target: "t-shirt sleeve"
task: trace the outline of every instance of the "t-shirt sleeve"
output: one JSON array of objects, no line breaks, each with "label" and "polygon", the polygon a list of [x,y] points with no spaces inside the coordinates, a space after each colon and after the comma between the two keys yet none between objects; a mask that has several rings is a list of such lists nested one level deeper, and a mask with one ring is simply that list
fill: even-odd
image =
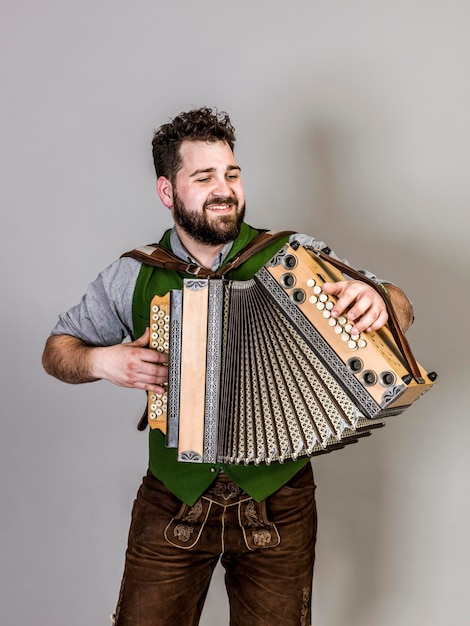
[{"label": "t-shirt sleeve", "polygon": [[[296,233],[290,236],[290,242],[297,241],[300,245],[323,250],[327,247],[329,251],[328,254],[335,259],[341,261],[350,267],[350,263],[345,259],[340,258],[327,244],[322,241],[317,240],[313,237],[308,235]],[[390,281],[377,278],[377,276],[368,270],[361,269],[356,271],[358,271],[366,277],[377,283],[382,283],[387,282],[388,284],[392,284]]]},{"label": "t-shirt sleeve", "polygon": [[131,258],[125,257],[116,261],[99,274],[95,280],[91,283],[79,303],[66,312],[59,315],[59,320],[51,333],[52,335],[65,334],[75,336],[90,345],[102,346],[115,345],[133,336],[132,303],[135,284],[141,267],[141,263]]}]

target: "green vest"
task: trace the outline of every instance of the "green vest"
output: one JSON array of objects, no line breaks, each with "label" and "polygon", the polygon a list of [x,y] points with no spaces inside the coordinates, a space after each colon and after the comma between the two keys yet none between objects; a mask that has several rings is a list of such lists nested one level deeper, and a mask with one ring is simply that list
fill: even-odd
[{"label": "green vest", "polygon": [[[301,468],[309,462],[308,458],[269,465],[241,465],[185,463],[177,461],[177,451],[166,447],[164,434],[159,429],[151,429],[149,435],[149,469],[153,475],[164,483],[168,489],[184,502],[192,506],[209,487],[221,469],[246,492],[257,501],[264,499],[288,482]],[[158,268],[143,264],[138,276],[133,297],[133,315],[134,337],[140,337],[149,325],[150,303],[154,295],[165,295],[170,289],[182,289],[183,279],[191,276],[178,272]],[[288,239],[278,241],[251,257],[243,264],[228,274],[227,278],[237,280],[248,280],[273,256]],[[252,240],[259,232],[244,223],[224,264],[230,260]],[[169,229],[159,243],[171,251]]]}]

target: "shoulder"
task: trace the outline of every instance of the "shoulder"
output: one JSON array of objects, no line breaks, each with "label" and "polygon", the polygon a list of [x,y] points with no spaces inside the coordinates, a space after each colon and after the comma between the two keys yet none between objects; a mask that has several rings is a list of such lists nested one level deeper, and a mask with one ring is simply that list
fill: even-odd
[{"label": "shoulder", "polygon": [[290,242],[297,241],[300,245],[315,248],[322,250],[330,247],[326,243],[312,236],[300,233],[295,233],[290,236],[289,240]]},{"label": "shoulder", "polygon": [[132,294],[142,265],[139,261],[131,258],[119,258],[103,269],[89,286],[86,294],[97,299],[108,299],[114,301],[119,301],[129,298],[129,294]]},{"label": "shoulder", "polygon": [[142,265],[141,261],[128,257],[121,257],[113,262],[102,271],[99,275],[102,281],[107,283],[117,281],[122,284],[124,284],[136,279]]}]

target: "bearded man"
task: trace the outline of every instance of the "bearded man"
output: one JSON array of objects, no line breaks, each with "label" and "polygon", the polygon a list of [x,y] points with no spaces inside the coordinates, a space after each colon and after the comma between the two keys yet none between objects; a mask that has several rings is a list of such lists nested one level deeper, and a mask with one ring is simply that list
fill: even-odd
[{"label": "bearded man", "polygon": [[[164,435],[157,429],[150,429],[148,470],[135,499],[121,590],[114,619],[117,626],[170,626],[197,626],[214,568],[221,558],[230,606],[230,626],[309,626],[316,531],[315,487],[309,459],[260,466],[178,462],[176,451],[166,447]],[[152,140],[158,195],[173,217],[175,226],[163,234],[160,245],[190,267],[216,271],[224,267],[260,234],[244,221],[245,199],[240,168],[234,156],[235,132],[228,116],[205,107],[182,113],[156,131]],[[151,298],[182,287],[185,271],[154,266],[124,256],[106,268],[90,286],[79,304],[61,315],[46,344],[42,361],[47,372],[67,383],[81,383],[104,379],[117,385],[163,394],[168,378],[167,355],[149,348],[149,315]],[[347,314],[354,334],[378,329],[388,321],[384,302],[372,287],[360,281],[346,280],[323,285],[324,292],[338,297],[332,316]],[[227,274],[227,279],[248,280],[290,239],[322,249],[326,245],[312,237],[290,234],[257,252]],[[411,305],[401,290],[390,284],[386,286],[404,330],[412,323]],[[377,281],[374,275],[365,271],[367,276]]]}]

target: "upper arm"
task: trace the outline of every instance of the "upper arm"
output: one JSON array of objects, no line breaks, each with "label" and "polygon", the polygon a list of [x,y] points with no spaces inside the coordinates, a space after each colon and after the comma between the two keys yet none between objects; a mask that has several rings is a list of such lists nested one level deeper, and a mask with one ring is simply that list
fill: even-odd
[{"label": "upper arm", "polygon": [[101,346],[119,344],[128,336],[132,336],[132,300],[136,281],[141,265],[138,261],[128,258],[118,260],[103,271],[98,276],[90,285],[79,303],[66,312],[61,314],[58,322],[52,331],[52,336],[70,336],[78,338],[86,344]]}]

